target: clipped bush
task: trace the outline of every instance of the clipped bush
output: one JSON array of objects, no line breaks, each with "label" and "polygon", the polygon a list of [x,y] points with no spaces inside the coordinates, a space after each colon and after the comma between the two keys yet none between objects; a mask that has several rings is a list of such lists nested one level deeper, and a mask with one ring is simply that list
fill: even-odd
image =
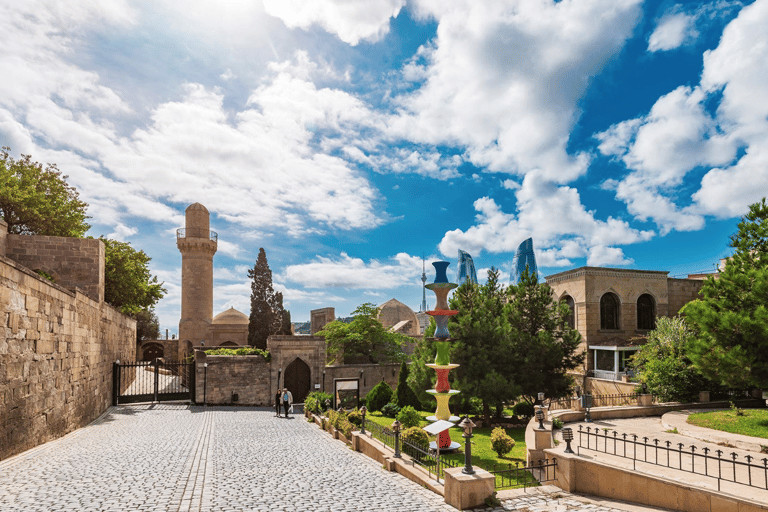
[{"label": "clipped bush", "polygon": [[506,432],[502,427],[495,427],[491,434],[491,441],[492,449],[496,452],[499,457],[501,457],[509,453],[515,447],[515,441]]},{"label": "clipped bush", "polygon": [[318,391],[314,391],[309,393],[305,399],[305,403],[304,407],[311,412],[316,414],[320,414],[325,411],[325,403],[326,399],[332,400],[332,395]]},{"label": "clipped bush", "polygon": [[390,402],[393,392],[391,387],[386,382],[382,381],[371,390],[366,397],[366,403],[368,410],[373,411],[381,410],[384,406]]},{"label": "clipped bush", "polygon": [[396,404],[392,403],[387,403],[381,408],[381,412],[383,416],[396,418],[397,414],[400,412],[400,408]]},{"label": "clipped bush", "polygon": [[415,393],[409,386],[407,381],[409,373],[408,367],[404,361],[401,365],[398,381],[392,400],[395,404],[402,408],[410,406],[418,410],[420,409],[421,405],[420,401]]},{"label": "clipped bush", "polygon": [[418,411],[417,411],[411,406],[405,406],[397,413],[396,418],[401,423],[404,428],[418,427],[420,425],[422,418]]},{"label": "clipped bush", "polygon": [[513,412],[516,416],[530,419],[534,416],[535,412],[534,405],[526,401],[520,401],[513,406]]},{"label": "clipped bush", "polygon": [[401,434],[401,438],[403,441],[407,441],[412,444],[421,445],[429,445],[429,437],[428,433],[421,428],[415,426],[405,429]]},{"label": "clipped bush", "polygon": [[352,424],[356,426],[360,426],[362,423],[362,415],[360,411],[357,408],[347,413],[347,418]]}]

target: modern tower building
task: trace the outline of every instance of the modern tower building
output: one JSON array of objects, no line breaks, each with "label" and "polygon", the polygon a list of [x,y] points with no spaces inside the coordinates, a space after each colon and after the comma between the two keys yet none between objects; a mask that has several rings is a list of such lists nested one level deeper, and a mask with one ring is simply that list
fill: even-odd
[{"label": "modern tower building", "polygon": [[457,282],[460,285],[467,281],[474,283],[478,283],[475,266],[471,255],[462,250],[458,250],[458,259]]},{"label": "modern tower building", "polygon": [[536,273],[538,278],[538,272],[533,247],[532,238],[528,238],[519,245],[513,260],[512,269],[513,274],[512,279],[512,284],[518,284],[523,273],[527,265],[529,273]]}]

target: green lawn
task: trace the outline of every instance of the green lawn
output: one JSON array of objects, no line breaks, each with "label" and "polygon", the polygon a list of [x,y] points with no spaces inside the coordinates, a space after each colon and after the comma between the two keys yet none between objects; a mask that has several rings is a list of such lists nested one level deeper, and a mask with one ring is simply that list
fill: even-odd
[{"label": "green lawn", "polygon": [[764,409],[743,409],[743,415],[738,416],[734,410],[724,411],[715,411],[692,414],[688,417],[688,423],[707,428],[738,434],[768,439],[768,410]]},{"label": "green lawn", "polygon": [[[477,428],[473,430],[472,447],[472,465],[487,469],[493,469],[494,465],[501,465],[514,467],[516,463],[524,467],[526,458],[525,429],[521,428],[506,429],[507,434],[515,440],[515,446],[509,454],[503,457],[498,457],[491,447],[491,428]],[[443,455],[449,460],[464,464],[464,450],[465,440],[462,436],[463,431],[456,426],[449,431],[452,440],[460,443],[461,447],[457,453]],[[365,423],[374,422],[385,427],[391,427],[394,418],[367,414]],[[422,418],[435,414],[431,412],[422,412]],[[497,484],[501,487],[501,475],[497,475]],[[539,485],[535,481],[527,486],[535,486]],[[421,426],[425,426],[429,423],[424,420]]]}]

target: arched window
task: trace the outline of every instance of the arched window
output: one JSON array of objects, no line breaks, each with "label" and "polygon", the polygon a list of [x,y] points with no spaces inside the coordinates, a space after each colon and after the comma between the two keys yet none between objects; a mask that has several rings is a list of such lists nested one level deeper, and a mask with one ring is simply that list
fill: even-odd
[{"label": "arched window", "polygon": [[570,311],[569,315],[567,319],[568,324],[571,329],[575,329],[575,303],[572,297],[566,294],[561,300],[568,306]]},{"label": "arched window", "polygon": [[637,301],[637,329],[642,330],[651,330],[655,328],[655,319],[656,315],[655,308],[655,302],[652,296],[648,294],[642,294]]},{"label": "arched window", "polygon": [[620,325],[619,318],[619,309],[620,303],[618,297],[612,293],[606,293],[601,297],[600,304],[600,328],[604,330],[618,330]]}]

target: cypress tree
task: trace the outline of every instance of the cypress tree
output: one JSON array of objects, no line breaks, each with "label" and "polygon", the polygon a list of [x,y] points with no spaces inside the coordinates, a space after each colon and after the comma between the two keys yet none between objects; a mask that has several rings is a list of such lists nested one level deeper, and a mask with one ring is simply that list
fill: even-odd
[{"label": "cypress tree", "polygon": [[[272,273],[269,267],[264,249],[260,248],[258,257],[253,269],[248,269],[248,277],[252,279],[251,288],[251,310],[249,320],[248,341],[249,345],[265,350],[268,336],[284,332],[283,324],[284,312],[282,301],[282,293],[274,291],[272,280]],[[290,333],[290,325],[287,325],[288,333]]]},{"label": "cypress tree", "polygon": [[406,406],[411,406],[417,410],[421,410],[421,404],[418,398],[407,382],[409,372],[408,367],[404,361],[401,364],[397,387],[393,396],[393,400],[400,409]]}]

